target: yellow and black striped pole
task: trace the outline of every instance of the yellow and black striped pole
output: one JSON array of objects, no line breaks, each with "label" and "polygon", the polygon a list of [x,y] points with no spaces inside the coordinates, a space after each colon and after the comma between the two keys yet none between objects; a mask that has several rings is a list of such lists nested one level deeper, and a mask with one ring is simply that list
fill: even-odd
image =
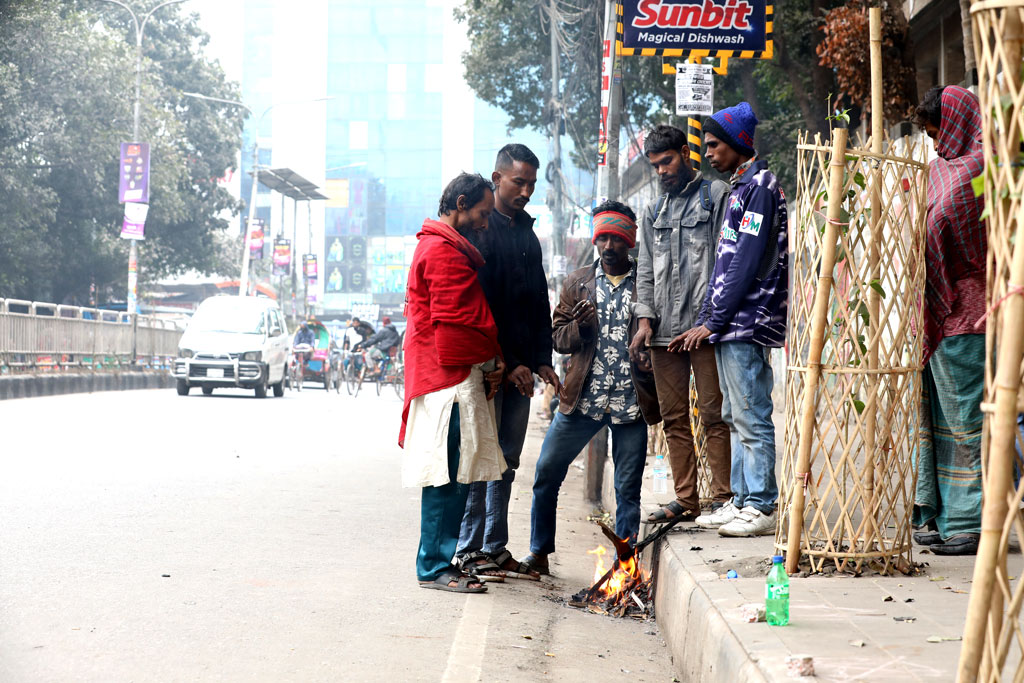
[{"label": "yellow and black striped pole", "polygon": [[702,142],[703,138],[701,121],[698,118],[688,117],[687,122],[687,138],[691,162],[691,166],[696,170],[701,167],[702,157]]}]

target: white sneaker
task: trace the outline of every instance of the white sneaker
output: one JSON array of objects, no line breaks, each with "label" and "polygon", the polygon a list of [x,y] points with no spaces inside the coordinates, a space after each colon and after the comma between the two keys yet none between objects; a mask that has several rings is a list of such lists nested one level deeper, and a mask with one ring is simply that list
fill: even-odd
[{"label": "white sneaker", "polygon": [[748,506],[739,511],[735,519],[718,528],[719,535],[734,537],[747,537],[774,534],[777,520],[777,511],[773,510],[772,514],[766,515],[755,508]]},{"label": "white sneaker", "polygon": [[713,529],[718,528],[734,520],[740,512],[731,500],[724,503],[721,507],[707,514],[703,514],[697,517],[695,521],[697,526],[706,529]]}]

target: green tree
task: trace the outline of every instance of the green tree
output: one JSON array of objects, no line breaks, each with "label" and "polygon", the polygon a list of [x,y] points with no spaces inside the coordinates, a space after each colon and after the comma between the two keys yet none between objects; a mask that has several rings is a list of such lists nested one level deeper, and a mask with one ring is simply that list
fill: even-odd
[{"label": "green tree", "polygon": [[[72,2],[53,0],[15,0],[0,4],[0,186],[6,209],[0,217],[0,296],[85,304],[94,282],[101,298],[123,299],[127,276],[127,242],[119,237],[122,208],[117,202],[119,143],[131,139],[134,90],[134,29],[127,40],[127,11],[95,0]],[[160,10],[148,23],[144,45],[142,136],[152,147],[151,206],[140,262],[142,282],[189,269],[210,272],[222,268],[231,254],[220,212],[237,210],[236,202],[215,181],[235,164],[244,111],[185,100],[179,93],[184,89],[237,99],[237,89],[225,81],[222,71],[202,55],[204,39],[194,16],[183,16],[172,6]],[[156,3],[149,2],[136,8],[142,14]],[[116,18],[110,9],[124,13]]]},{"label": "green tree", "polygon": [[[715,105],[722,108],[743,99],[749,100],[761,119],[757,146],[779,172],[784,184],[792,188],[792,157],[799,128],[820,132],[826,129],[827,93],[835,91],[832,71],[819,65],[816,49],[823,37],[821,30],[824,11],[839,3],[835,0],[775,0],[774,29],[775,59],[762,61],[731,60],[727,77],[716,79]],[[549,0],[467,0],[455,16],[467,26],[471,46],[464,56],[467,81],[479,97],[510,114],[510,127],[530,127],[543,131],[550,125],[550,33]],[[593,171],[599,116],[601,54],[604,22],[603,2],[581,3],[558,0],[555,29],[559,38],[562,102],[567,122],[566,129],[574,144],[573,159],[580,167]],[[685,126],[674,114],[674,77],[663,75],[661,57],[627,57],[622,59],[623,121],[626,131],[664,122]]]}]

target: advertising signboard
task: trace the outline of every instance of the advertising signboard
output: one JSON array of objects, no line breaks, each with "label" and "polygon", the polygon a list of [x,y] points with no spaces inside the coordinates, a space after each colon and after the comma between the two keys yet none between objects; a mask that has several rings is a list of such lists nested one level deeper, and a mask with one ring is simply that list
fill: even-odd
[{"label": "advertising signboard", "polygon": [[289,274],[291,257],[290,250],[290,240],[278,237],[274,242],[273,263],[273,276],[283,276]]},{"label": "advertising signboard", "polygon": [[317,269],[317,254],[308,253],[303,255],[303,271],[306,279],[309,284],[315,284],[317,281],[318,270]]},{"label": "advertising signboard", "polygon": [[119,191],[119,203],[132,202],[149,203],[148,185],[150,165],[150,149],[148,143],[132,143],[122,142],[120,146]]},{"label": "advertising signboard", "polygon": [[250,258],[254,260],[262,260],[264,248],[264,226],[261,220],[254,221],[254,226],[250,234]]},{"label": "advertising signboard", "polygon": [[140,240],[144,239],[144,226],[148,211],[149,205],[144,203],[132,202],[126,203],[121,235],[122,238]]},{"label": "advertising signboard", "polygon": [[621,19],[619,26],[620,54],[625,55],[664,56],[671,57],[708,56],[770,59],[772,55],[772,25],[773,7],[768,0],[621,0]]},{"label": "advertising signboard", "polygon": [[692,115],[709,116],[713,113],[713,67],[709,64],[681,63],[676,66],[675,90],[676,94],[676,116]]}]

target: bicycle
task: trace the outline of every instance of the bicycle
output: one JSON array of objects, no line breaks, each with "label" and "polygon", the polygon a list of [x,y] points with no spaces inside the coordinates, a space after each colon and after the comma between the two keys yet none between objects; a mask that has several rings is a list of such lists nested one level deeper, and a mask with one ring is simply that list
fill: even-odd
[{"label": "bicycle", "polygon": [[309,344],[298,344],[292,348],[291,360],[289,370],[289,386],[295,390],[301,392],[302,388],[303,378],[306,360],[312,348]]},{"label": "bicycle", "polygon": [[345,374],[346,388],[349,395],[357,396],[361,388],[363,380],[366,374],[366,367],[365,352],[357,352],[347,351],[348,357],[346,361]]},{"label": "bicycle", "polygon": [[377,383],[377,395],[380,396],[383,384],[390,384],[394,387],[396,394],[400,399],[404,400],[404,368],[401,360],[387,355],[382,361]]}]

